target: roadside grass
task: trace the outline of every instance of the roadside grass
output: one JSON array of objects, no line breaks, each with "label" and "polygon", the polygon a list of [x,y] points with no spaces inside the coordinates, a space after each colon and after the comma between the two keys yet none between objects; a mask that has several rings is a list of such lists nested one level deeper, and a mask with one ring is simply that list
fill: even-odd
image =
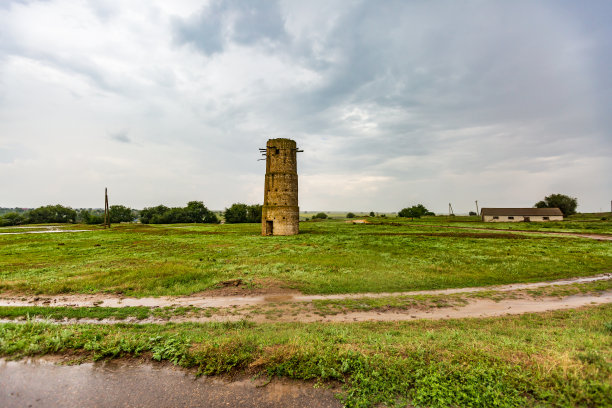
[{"label": "roadside grass", "polygon": [[425,227],[413,226],[404,219],[387,220],[401,224],[365,225],[346,224],[342,221],[303,222],[300,235],[287,237],[261,237],[258,224],[210,225],[156,225],[122,224],[107,230],[98,229],[81,233],[33,234],[0,236],[0,290],[33,294],[94,293],[106,292],[136,296],[185,295],[208,290],[227,280],[239,279],[263,288],[270,282],[280,282],[281,286],[309,293],[329,294],[336,293],[390,292],[527,282],[591,275],[609,271],[612,264],[612,247],[611,243],[579,238],[538,236],[516,233],[456,230],[433,224]]},{"label": "roadside grass", "polygon": [[509,291],[484,291],[450,294],[414,295],[402,295],[378,297],[364,297],[345,299],[318,299],[311,302],[282,302],[240,307],[219,308],[215,307],[201,308],[190,306],[180,307],[176,306],[158,307],[92,307],[10,306],[0,307],[0,319],[20,319],[37,318],[54,320],[73,319],[95,319],[124,320],[129,318],[140,320],[151,318],[169,320],[176,317],[189,318],[239,316],[251,319],[258,316],[264,316],[269,320],[277,320],[283,317],[312,314],[325,317],[344,313],[373,311],[378,312],[420,310],[460,307],[469,303],[471,299],[488,299],[498,302],[507,299],[541,298],[546,297],[565,297],[575,295],[599,295],[612,289],[612,279],[602,281]]},{"label": "roadside grass", "polygon": [[324,382],[333,380],[345,383],[343,402],[350,407],[368,407],[383,404],[390,406],[471,406],[476,407],[559,406],[612,406],[612,304],[580,309],[494,318],[439,321],[386,322],[341,324],[322,323],[310,324],[284,323],[255,324],[247,321],[221,323],[147,325],[133,324],[103,325],[57,325],[45,323],[0,324],[0,355],[13,358],[50,354],[81,355],[95,360],[139,356],[195,369],[198,374],[212,375],[245,371],[254,375],[263,374]]}]

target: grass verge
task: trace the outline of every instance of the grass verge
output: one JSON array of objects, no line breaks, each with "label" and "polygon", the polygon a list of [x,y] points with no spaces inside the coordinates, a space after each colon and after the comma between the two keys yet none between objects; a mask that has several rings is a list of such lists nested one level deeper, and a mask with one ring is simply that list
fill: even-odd
[{"label": "grass verge", "polygon": [[350,324],[294,324],[284,323],[256,324],[245,321],[229,323],[142,325],[135,324],[62,326],[46,323],[0,324],[0,355],[14,358],[46,354],[79,353],[95,360],[143,355],[159,361],[165,360],[184,367],[195,368],[199,374],[211,375],[241,371],[301,379],[334,380],[345,382],[344,402],[351,407],[367,407],[382,403],[388,405],[503,407],[528,406],[606,406],[612,405],[612,305],[606,305],[581,309],[495,318],[446,321],[385,322]]}]

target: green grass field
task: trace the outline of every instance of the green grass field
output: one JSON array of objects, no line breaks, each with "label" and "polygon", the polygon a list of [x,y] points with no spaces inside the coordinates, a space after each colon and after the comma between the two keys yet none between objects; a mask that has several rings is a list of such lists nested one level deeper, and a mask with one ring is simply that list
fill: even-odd
[{"label": "green grass field", "polygon": [[[245,320],[224,323],[110,324],[60,324],[37,322],[0,323],[0,356],[18,357],[59,353],[77,361],[139,356],[180,365],[206,375],[242,372],[317,381],[323,386],[332,380],[343,384],[342,401],[350,407],[395,406],[471,406],[475,407],[612,406],[612,305],[604,305],[572,310],[484,319],[363,323],[255,323]],[[590,217],[549,224],[485,224],[469,217],[428,217],[418,220],[378,217],[368,219],[371,224],[346,224],[342,219],[300,223],[301,234],[290,237],[261,237],[259,225],[155,225],[121,224],[109,230],[80,225],[58,226],[67,229],[90,229],[86,232],[0,235],[0,294],[120,293],[135,296],[184,295],[209,290],[225,280],[241,279],[247,290],[272,285],[314,293],[386,292],[531,282],[612,272],[612,242],[567,236],[520,233],[510,229],[611,234],[611,221]],[[217,313],[213,310],[178,307],[154,308],[58,307],[0,307],[0,318],[40,317],[49,319],[80,318],[142,319]],[[383,310],[463,304],[473,297],[505,298],[516,294],[486,292],[448,296],[387,297],[367,300],[320,300],[309,306],[297,305],[296,312],[335,314],[355,310]],[[609,291],[610,281],[522,291],[528,296],[561,296]],[[454,229],[447,226],[506,229],[510,231]],[[23,229],[3,228],[0,232],[23,232]]]},{"label": "green grass field", "polygon": [[[312,293],[382,292],[486,285],[543,280],[598,274],[612,270],[612,244],[589,239],[488,231],[474,231],[445,228],[430,221],[428,226],[416,226],[405,220],[391,219],[391,224],[373,225],[352,225],[341,221],[303,222],[299,236],[283,237],[261,237],[257,224],[209,225],[154,225],[122,224],[109,230],[95,229],[90,232],[41,234],[0,235],[0,289],[45,294],[111,292],[137,296],[152,295],[183,295],[206,290],[225,280],[241,279],[249,285],[275,284]],[[81,229],[85,226],[77,225],[71,229]]]},{"label": "green grass field", "polygon": [[[301,223],[301,234],[288,237],[261,237],[259,224],[211,225],[154,225],[122,224],[107,230],[95,228],[91,232],[39,234],[0,235],[0,290],[45,294],[110,292],[136,296],[155,295],[184,295],[207,290],[226,280],[239,279],[251,286],[278,285],[311,293],[385,292],[487,285],[545,280],[597,274],[612,270],[612,244],[591,239],[489,231],[476,231],[446,228],[429,220],[426,226],[418,226],[408,220],[390,219],[387,224],[353,225],[337,220]],[[71,229],[88,228],[81,225],[72,225]],[[600,229],[607,229],[607,222],[602,222]]]}]

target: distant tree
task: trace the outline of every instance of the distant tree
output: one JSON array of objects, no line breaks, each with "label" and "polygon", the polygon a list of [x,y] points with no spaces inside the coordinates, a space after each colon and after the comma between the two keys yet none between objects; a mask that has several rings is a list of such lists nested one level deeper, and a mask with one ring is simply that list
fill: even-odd
[{"label": "distant tree", "polygon": [[420,218],[421,216],[432,215],[436,215],[425,207],[421,204],[407,208],[405,208],[398,212],[398,217],[408,217],[412,219],[416,218]]},{"label": "distant tree", "polygon": [[349,212],[348,214],[347,212],[346,218],[355,218],[355,214],[351,212]]},{"label": "distant tree", "polygon": [[328,217],[329,216],[325,213],[321,212],[312,217],[312,219],[327,219]]},{"label": "distant tree", "polygon": [[576,213],[576,209],[578,204],[577,198],[572,197],[562,194],[552,194],[545,197],[544,200],[537,202],[535,205],[536,208],[559,208],[562,212],[564,216],[568,216]]},{"label": "distant tree", "polygon": [[228,208],[226,208],[223,214],[226,223],[248,223],[248,205],[241,203],[234,203]]},{"label": "distant tree", "polygon": [[152,222],[154,218],[160,219],[163,214],[169,210],[169,208],[163,205],[161,205],[154,207],[147,207],[140,211],[140,221],[144,224],[155,223],[157,222]]},{"label": "distant tree", "polygon": [[259,204],[249,205],[248,216],[249,222],[257,223],[261,223],[262,221],[262,205]]},{"label": "distant tree", "polygon": [[78,215],[78,216],[77,220],[84,223],[92,225],[101,224],[103,223],[104,219],[103,215],[101,213],[97,212],[91,212],[88,210],[81,210]]},{"label": "distant tree", "polygon": [[372,210],[369,214],[370,217],[375,217],[375,214]]},{"label": "distant tree", "polygon": [[227,223],[261,223],[262,211],[262,206],[258,204],[250,205],[245,204],[241,203],[234,203],[230,208],[226,208],[223,214],[224,218]]},{"label": "distant tree", "polygon": [[109,211],[110,219],[111,223],[129,222],[133,221],[134,217],[132,213],[132,209],[121,205],[111,205]]},{"label": "distant tree", "polygon": [[469,216],[477,216],[477,213],[473,211],[470,211],[469,214]]},{"label": "distant tree", "polygon": [[20,225],[26,223],[27,220],[25,216],[16,212],[10,212],[0,216],[0,226],[9,226]]},{"label": "distant tree", "polygon": [[29,223],[72,223],[76,222],[77,212],[71,208],[62,206],[58,204],[59,205],[50,205],[37,208],[30,211],[27,215]]},{"label": "distant tree", "polygon": [[211,211],[200,201],[190,201],[185,209],[185,218],[188,220],[184,222],[203,223],[218,223],[219,220],[215,214]]},{"label": "distant tree", "polygon": [[155,207],[144,208],[140,213],[140,219],[141,223],[146,224],[194,223],[219,223],[217,216],[213,212],[206,208],[201,201],[191,201],[185,208],[177,207],[169,208],[163,205]]}]

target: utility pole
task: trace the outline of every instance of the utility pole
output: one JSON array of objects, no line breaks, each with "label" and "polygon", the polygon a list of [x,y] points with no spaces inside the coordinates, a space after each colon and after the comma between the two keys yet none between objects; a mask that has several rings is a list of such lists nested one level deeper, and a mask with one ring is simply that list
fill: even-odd
[{"label": "utility pole", "polygon": [[453,216],[454,214],[453,209],[451,203],[449,203],[449,216]]},{"label": "utility pole", "polygon": [[108,198],[107,189],[105,186],[105,199],[104,218],[104,227],[106,228],[110,228],[110,222],[109,205]]},{"label": "utility pole", "polygon": [[476,200],[475,199],[476,209],[476,215],[479,215],[478,201]]}]

